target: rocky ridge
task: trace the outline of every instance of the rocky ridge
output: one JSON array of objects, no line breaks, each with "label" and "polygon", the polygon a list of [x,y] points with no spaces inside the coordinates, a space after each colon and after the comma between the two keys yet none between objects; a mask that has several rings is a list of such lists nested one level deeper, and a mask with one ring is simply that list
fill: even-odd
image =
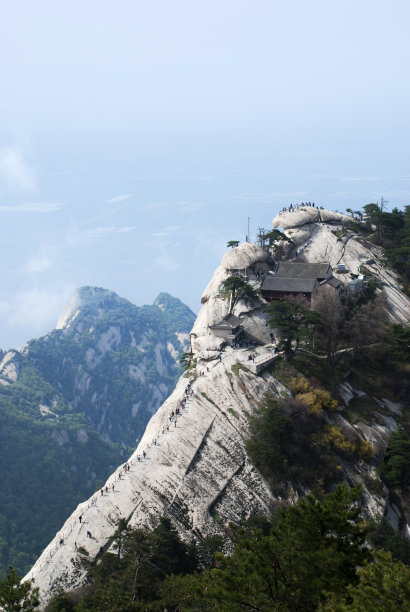
[{"label": "rocky ridge", "polygon": [[82,287],[74,293],[58,322],[55,330],[41,338],[30,341],[21,352],[7,351],[0,363],[0,384],[7,385],[18,380],[22,364],[32,364],[45,380],[56,387],[56,396],[62,396],[79,413],[84,414],[92,427],[108,442],[131,446],[142,433],[148,420],[172,390],[180,371],[179,356],[187,347],[188,333],[194,319],[194,314],[178,300],[166,294],[160,294],[152,306],[137,307],[109,290],[95,287]]},{"label": "rocky ridge", "polygon": [[129,457],[152,415],[174,388],[182,369],[178,358],[188,345],[188,334],[195,318],[191,310],[177,299],[161,293],[152,305],[137,307],[109,290],[85,286],[78,291],[60,321],[59,328],[41,338],[33,339],[20,351],[0,352],[0,460],[2,485],[0,507],[0,580],[6,575],[8,566],[12,564],[20,575],[26,573],[66,518],[78,504],[102,484],[117,465]]},{"label": "rocky ridge", "polygon": [[304,261],[312,263],[327,261],[333,268],[334,274],[344,285],[350,278],[345,272],[341,273],[337,269],[338,264],[344,264],[349,272],[360,275],[360,267],[364,265],[379,279],[382,291],[387,301],[389,315],[393,321],[403,324],[408,324],[410,317],[410,300],[401,290],[400,282],[396,273],[384,265],[382,249],[357,235],[349,229],[344,230],[344,226],[352,221],[351,217],[343,214],[309,207],[301,207],[294,212],[279,213],[273,220],[273,226],[283,228],[285,233],[294,243],[289,252],[290,257],[297,257],[297,261]]},{"label": "rocky ridge", "polygon": [[[226,254],[202,296],[202,307],[191,332],[194,367],[180,379],[175,390],[151,419],[137,448],[128,461],[130,469],[120,467],[110,477],[104,487],[91,498],[78,506],[47,547],[26,578],[35,580],[44,602],[59,588],[72,590],[85,581],[84,556],[91,560],[110,546],[110,539],[120,518],[130,517],[130,526],[153,528],[162,515],[169,516],[180,533],[186,538],[202,538],[215,533],[224,534],[230,521],[237,522],[253,514],[267,514],[277,501],[245,452],[244,442],[248,434],[249,418],[266,390],[279,396],[291,393],[262,366],[273,360],[262,297],[248,303],[240,302],[234,310],[248,334],[262,344],[257,348],[227,349],[220,353],[220,341],[211,333],[210,326],[228,313],[228,304],[219,294],[220,283],[245,263],[248,275],[268,265],[267,251],[246,243]],[[381,277],[393,320],[408,322],[409,300],[400,292],[394,272],[384,270],[377,250],[363,245],[352,236],[344,242],[334,235],[334,228],[343,220],[328,211],[329,224],[317,219],[309,223],[304,217],[295,227],[281,215],[280,222],[294,242],[293,250],[304,246],[303,261],[329,261],[333,265],[343,260],[351,269],[358,269],[362,254],[375,260],[374,269]],[[376,493],[367,490],[366,477],[375,477],[374,465],[361,461],[356,464],[342,464],[344,478],[351,484],[360,482],[364,490],[364,515],[378,516],[388,509],[392,522],[401,520],[400,509],[388,504],[388,490]],[[385,448],[389,434],[397,428],[397,413],[401,408],[386,400],[371,424],[349,422],[341,411],[332,416],[333,422],[352,428],[368,441]],[[362,392],[347,384],[341,390],[342,403],[345,407]],[[298,494],[289,483],[287,499],[293,501]],[[248,360],[250,350],[256,354],[255,365]]]}]

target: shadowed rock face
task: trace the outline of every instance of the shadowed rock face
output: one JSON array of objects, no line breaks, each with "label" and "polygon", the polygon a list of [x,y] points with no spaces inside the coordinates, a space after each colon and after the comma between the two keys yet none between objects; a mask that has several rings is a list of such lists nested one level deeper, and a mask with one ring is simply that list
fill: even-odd
[{"label": "shadowed rock face", "polygon": [[[246,455],[244,442],[249,433],[248,428],[249,417],[254,411],[264,393],[269,390],[279,397],[289,392],[267,372],[257,375],[236,365],[241,362],[246,367],[248,349],[234,350],[226,347],[219,360],[219,351],[204,348],[200,343],[192,344],[196,361],[196,378],[190,383],[192,391],[185,405],[181,407],[190,379],[182,375],[175,390],[151,419],[136,451],[129,459],[130,471],[119,468],[110,476],[102,492],[78,506],[46,549],[26,578],[34,578],[44,602],[59,588],[72,589],[84,583],[85,573],[75,547],[84,547],[92,558],[107,544],[119,518],[131,516],[130,525],[134,527],[154,528],[162,515],[169,516],[180,533],[185,539],[206,537],[215,533],[225,534],[224,527],[231,521],[237,522],[254,514],[265,515],[270,512],[275,501],[266,483]],[[223,264],[216,271],[203,296],[203,305],[192,330],[197,338],[211,336],[209,326],[227,313],[227,303],[219,297],[219,286],[230,274]],[[355,250],[338,244],[329,227],[310,223],[306,230],[312,237],[312,242],[306,252],[305,261],[329,261],[334,264],[343,257],[351,256],[353,262]],[[382,514],[386,505],[386,494],[369,493],[363,479],[375,472],[373,467],[362,461],[356,465],[342,465],[343,473],[348,483],[364,483],[364,512],[368,517]],[[382,425],[383,415],[372,425],[344,423],[345,427],[355,427],[368,441],[386,445],[389,433],[397,427],[394,410],[385,405],[390,412]],[[238,303],[234,312],[253,333],[266,333],[266,321],[263,313],[264,301],[260,300],[252,304]],[[271,354],[270,346],[262,346],[255,350],[261,360]],[[343,390],[346,404],[356,392],[349,388]],[[294,501],[296,494],[289,482],[289,501]],[[248,250],[255,251],[243,244],[244,258]],[[333,419],[338,422],[342,417],[336,414]],[[58,545],[62,536],[65,544]],[[341,251],[331,252],[336,246]],[[175,416],[177,407],[181,413]]]}]

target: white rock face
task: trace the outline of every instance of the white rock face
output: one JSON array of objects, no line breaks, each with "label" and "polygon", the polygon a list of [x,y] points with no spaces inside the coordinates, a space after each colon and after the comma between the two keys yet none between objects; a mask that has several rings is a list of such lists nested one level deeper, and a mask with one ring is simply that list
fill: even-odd
[{"label": "white rock face", "polygon": [[85,307],[89,304],[99,303],[101,308],[103,308],[104,300],[109,299],[120,299],[108,290],[96,287],[82,287],[74,292],[70,298],[65,308],[56,325],[56,329],[65,329],[68,333],[68,328],[72,325],[79,313],[81,308]]},{"label": "white rock face", "polygon": [[[181,378],[174,392],[152,418],[137,449],[129,461],[131,468],[129,472],[119,468],[107,481],[108,492],[98,493],[78,507],[43,553],[27,577],[35,579],[35,585],[40,587],[43,605],[58,587],[71,589],[81,584],[84,578],[84,572],[75,548],[83,546],[93,558],[113,533],[116,521],[133,513],[130,524],[135,527],[153,528],[163,514],[169,516],[184,537],[204,537],[217,533],[224,533],[222,525],[232,521],[239,521],[253,513],[268,514],[272,497],[263,479],[247,458],[244,449],[244,438],[248,430],[248,418],[264,392],[275,384],[272,377],[261,378],[240,369],[238,377],[232,373],[231,366],[236,363],[242,351],[229,350],[221,362],[212,363],[209,372],[192,383],[193,394],[176,420],[170,421],[169,416],[179,405],[184,396],[188,381],[185,377]],[[65,444],[64,433],[58,432],[59,442]],[[139,462],[136,457],[144,451],[148,454]],[[221,518],[222,524],[212,519],[216,513]],[[92,538],[87,537],[87,531],[91,532]],[[62,537],[65,544],[59,544]]]},{"label": "white rock face", "polygon": [[162,375],[165,373],[166,369],[166,365],[164,364],[161,351],[164,349],[164,346],[160,343],[155,346],[154,352],[155,354],[156,367],[157,371]]},{"label": "white rock face", "polygon": [[129,377],[133,379],[137,379],[141,382],[144,382],[145,378],[146,368],[146,358],[145,358],[143,359],[142,359],[139,365],[129,365],[128,371]]},{"label": "white rock face", "polygon": [[108,330],[100,336],[97,344],[97,348],[103,357],[106,353],[106,352],[112,349],[116,346],[121,343],[121,333],[119,327],[115,326],[110,326]]},{"label": "white rock face", "polygon": [[64,329],[73,318],[78,315],[81,302],[80,297],[77,290],[70,298],[64,310],[60,316],[57,322],[56,329]]},{"label": "white rock face", "polygon": [[268,252],[264,250],[256,244],[244,242],[237,247],[227,251],[223,257],[221,264],[226,270],[239,269],[244,269],[258,262],[263,262],[267,260],[269,256]]},{"label": "white rock face", "polygon": [[[16,351],[8,351],[4,356],[0,364],[0,374],[5,377],[13,381],[14,382],[18,380],[19,374],[19,364],[15,361],[16,355]],[[8,384],[4,380],[3,384]]]},{"label": "white rock face", "polygon": [[224,343],[224,340],[213,335],[208,335],[206,336],[202,336],[195,338],[192,342],[192,347],[194,351],[205,351],[203,350],[212,351],[219,351]]},{"label": "white rock face", "polygon": [[344,214],[326,210],[321,210],[311,207],[301,207],[293,212],[279,213],[274,219],[272,223],[274,228],[282,227],[284,229],[295,228],[310,223],[314,223],[323,221],[330,223],[340,223],[352,221],[352,218]]},{"label": "white rock face", "polygon": [[[222,259],[221,266],[217,268],[211,280],[207,286],[201,298],[202,307],[195,322],[191,335],[198,338],[212,334],[210,327],[216,323],[222,318],[228,314],[229,304],[227,300],[221,300],[219,294],[219,289],[221,285],[231,274],[230,270],[245,269],[260,262],[263,263],[269,258],[269,253],[261,248],[257,245],[249,243],[243,243],[237,247],[226,252]],[[252,304],[245,304],[241,302],[235,306],[234,314],[238,316],[249,311],[252,307]],[[202,350],[208,348],[200,343],[197,350]]]}]

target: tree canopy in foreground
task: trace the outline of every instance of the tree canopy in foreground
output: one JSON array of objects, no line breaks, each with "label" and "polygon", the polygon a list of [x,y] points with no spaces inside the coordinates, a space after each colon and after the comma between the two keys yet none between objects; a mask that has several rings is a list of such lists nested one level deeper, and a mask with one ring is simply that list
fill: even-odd
[{"label": "tree canopy in foreground", "polygon": [[[121,555],[116,549],[101,556],[90,568],[88,576],[91,583],[81,592],[57,593],[45,609],[51,612],[76,610],[80,612],[114,610],[118,612],[148,611],[189,612],[232,612],[261,610],[267,612],[273,610],[287,612],[320,610],[355,611],[368,609],[385,610],[406,609],[409,594],[410,568],[384,553],[370,550],[366,545],[366,525],[360,516],[358,503],[361,493],[359,488],[350,489],[343,483],[331,494],[308,495],[290,507],[282,507],[269,518],[253,517],[240,526],[230,525],[228,530],[234,547],[231,555],[221,554],[222,539],[213,537],[197,545],[183,543],[168,519],[163,519],[154,531],[132,530],[126,526],[121,531]],[[366,607],[369,601],[388,602],[390,597],[396,607]]]}]

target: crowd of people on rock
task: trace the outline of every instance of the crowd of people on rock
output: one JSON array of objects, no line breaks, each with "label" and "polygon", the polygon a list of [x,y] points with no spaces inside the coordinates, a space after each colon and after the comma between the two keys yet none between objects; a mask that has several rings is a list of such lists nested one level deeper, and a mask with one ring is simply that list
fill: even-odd
[{"label": "crowd of people on rock", "polygon": [[279,214],[282,214],[288,212],[293,212],[303,207],[311,207],[315,208],[319,210],[324,210],[323,206],[319,206],[317,205],[313,202],[305,202],[307,203],[302,202],[301,204],[295,204],[295,206],[292,202],[288,207],[283,207]]}]

